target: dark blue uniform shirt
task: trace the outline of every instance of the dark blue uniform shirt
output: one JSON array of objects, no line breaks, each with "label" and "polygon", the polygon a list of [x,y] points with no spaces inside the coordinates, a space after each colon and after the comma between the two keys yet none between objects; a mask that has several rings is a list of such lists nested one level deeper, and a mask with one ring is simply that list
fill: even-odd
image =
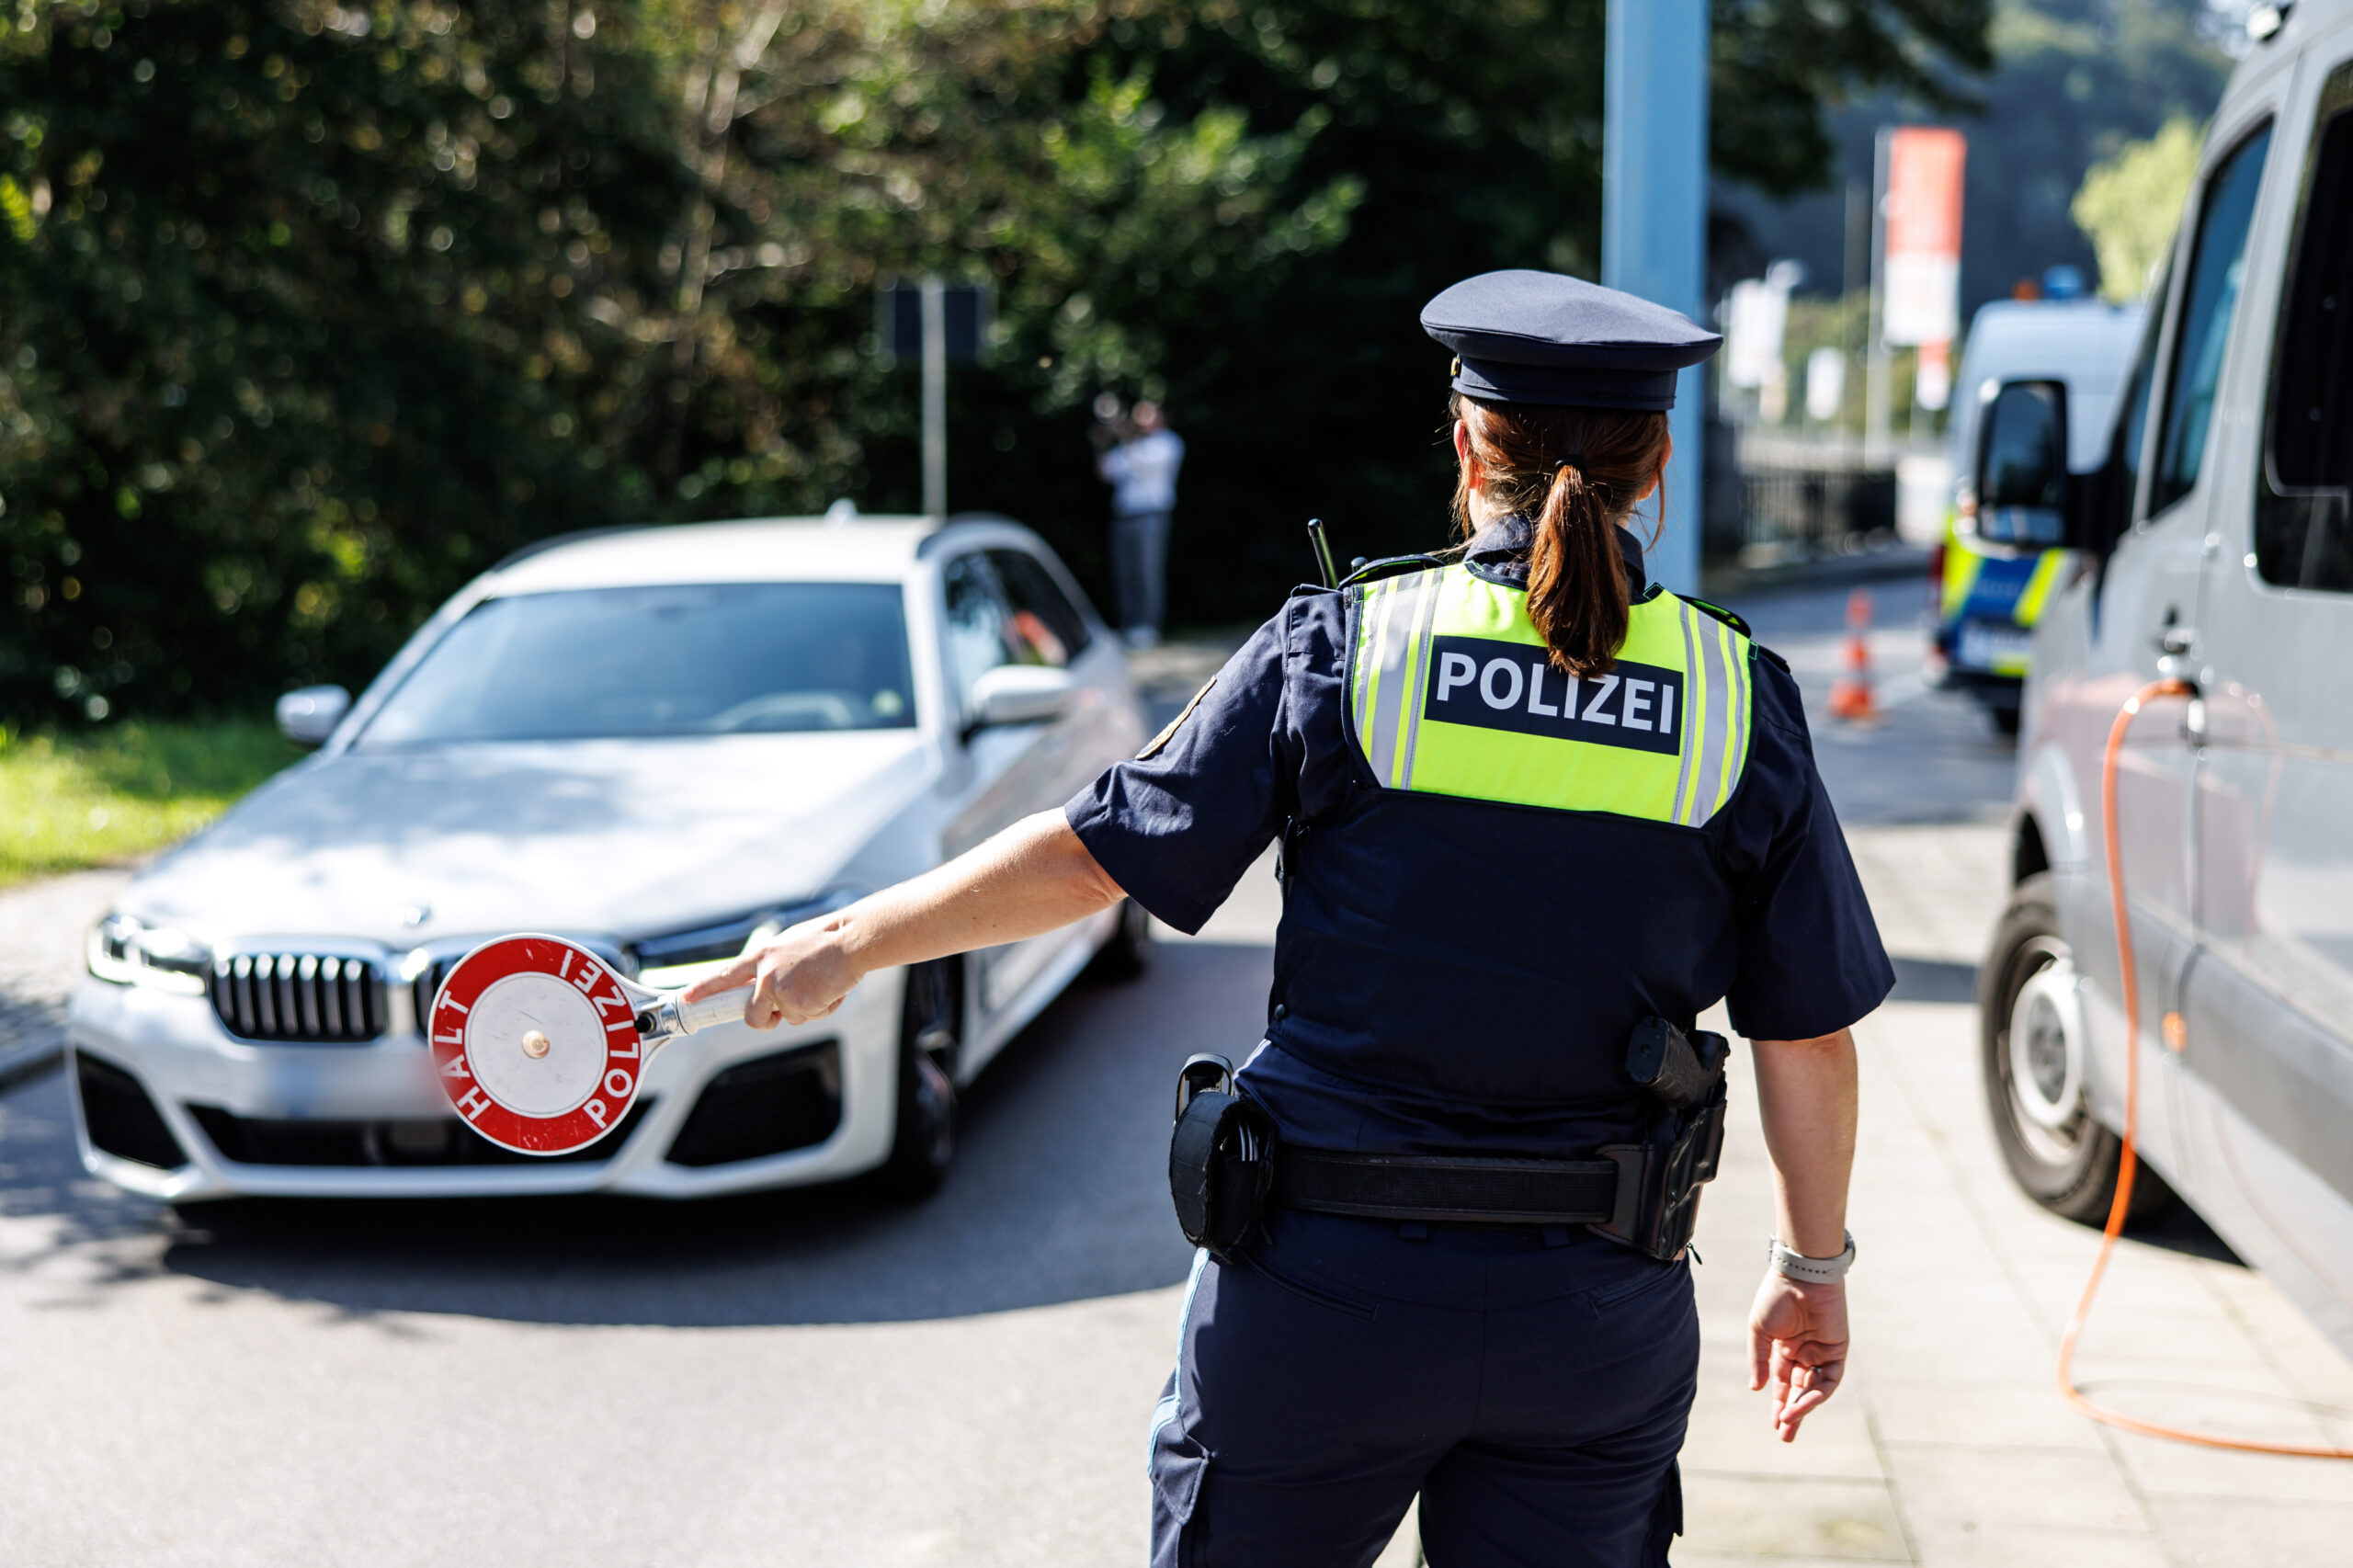
[{"label": "dark blue uniform shirt", "polygon": [[[1368,1153],[1576,1158],[1599,1143],[1638,1136],[1640,1096],[1621,1063],[1631,1026],[1653,1014],[1687,1027],[1720,997],[1748,1038],[1810,1039],[1849,1026],[1884,998],[1894,980],[1813,760],[1797,685],[1776,657],[1754,659],[1753,733],[1745,773],[1730,803],[1700,828],[1381,790],[1345,737],[1347,596],[1301,587],[1225,665],[1156,753],[1110,768],[1066,805],[1067,819],[1103,869],[1157,919],[1197,932],[1274,838],[1290,830],[1294,869],[1278,937],[1267,1034],[1242,1079],[1293,1143]],[[1509,517],[1480,533],[1469,553],[1492,573],[1524,580],[1529,524]],[[1639,544],[1620,530],[1631,581],[1645,582]]]}]

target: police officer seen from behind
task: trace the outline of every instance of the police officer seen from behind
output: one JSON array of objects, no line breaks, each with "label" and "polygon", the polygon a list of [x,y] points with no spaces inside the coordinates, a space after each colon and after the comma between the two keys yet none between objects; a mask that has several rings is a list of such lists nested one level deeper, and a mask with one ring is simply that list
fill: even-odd
[{"label": "police officer seen from behind", "polygon": [[1649,585],[1631,520],[1665,481],[1675,377],[1720,341],[1673,312],[1570,278],[1522,270],[1474,277],[1432,300],[1422,324],[1452,353],[1457,548],[1368,566],[1338,588],[1300,588],[1165,733],[1072,801],[927,875],[793,929],[696,994],[757,982],[746,1016],[756,1027],[824,1015],[869,971],[1039,934],[1132,897],[1170,926],[1197,931],[1269,843],[1280,841],[1285,889],[1266,1034],[1236,1075],[1209,1058],[1188,1066],[1170,1164],[1180,1221],[1199,1242],[1174,1370],[1151,1423],[1154,1564],[1303,1568],[1371,1563],[1417,1493],[1427,1560],[1440,1568],[1661,1564],[1682,1519],[1676,1463],[1694,1392],[1699,1343],[1685,1243],[1722,1132],[1725,1044],[1695,1024],[1721,998],[1749,1051],[1776,1187],[1778,1230],[1749,1321],[1753,1377],[1784,1440],[1836,1390],[1847,1353],[1845,1207],[1856,1115],[1851,1024],[1882,999],[1893,979],[1813,761],[1795,682],[1734,617]]}]

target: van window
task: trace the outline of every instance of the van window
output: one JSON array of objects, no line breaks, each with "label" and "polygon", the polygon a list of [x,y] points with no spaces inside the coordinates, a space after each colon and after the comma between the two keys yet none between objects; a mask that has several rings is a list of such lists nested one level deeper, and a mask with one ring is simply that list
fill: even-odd
[{"label": "van window", "polygon": [[[2131,527],[2163,324],[2163,311],[2159,309],[2147,312],[2130,367],[2122,381],[2109,429],[2106,451],[2101,464],[2091,475],[2082,500],[2086,528],[2083,547],[2095,556],[2105,557]],[[2172,261],[2167,257],[2150,287],[2149,297],[2162,303],[2168,294]]]},{"label": "van window", "polygon": [[2272,130],[2268,124],[2240,144],[2208,177],[2200,204],[2166,391],[2150,514],[2161,512],[2196,486],[2241,282],[2246,241]]},{"label": "van window", "polygon": [[2122,398],[2117,435],[2120,442],[2120,460],[2127,474],[2126,501],[2129,506],[2131,486],[2140,471],[2146,430],[2149,397],[2153,385],[2163,322],[2161,306],[2169,287],[2172,262],[2169,256],[2159,272],[2150,297],[2159,302],[2160,308],[2150,312]]},{"label": "van window", "polygon": [[2254,541],[2257,570],[2264,581],[2287,586],[2353,592],[2353,537],[2348,537],[2347,495],[2353,482],[2353,405],[2344,383],[2353,373],[2353,65],[2334,72],[2324,89],[2303,188],[2292,270],[2285,292],[2266,426],[2266,462],[2258,484]]},{"label": "van window", "polygon": [[[2091,502],[2095,538],[2089,542],[2096,553],[2105,554],[2129,528],[2144,446],[2150,395],[2154,381],[2163,323],[2162,310],[2150,312],[2121,395],[2107,461],[2100,472]],[[2168,258],[2152,289],[2150,298],[2161,301],[2166,298],[2172,266]]]}]

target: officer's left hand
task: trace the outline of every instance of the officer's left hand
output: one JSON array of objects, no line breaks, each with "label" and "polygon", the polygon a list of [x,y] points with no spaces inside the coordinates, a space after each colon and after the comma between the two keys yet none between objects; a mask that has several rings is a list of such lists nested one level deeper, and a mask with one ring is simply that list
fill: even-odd
[{"label": "officer's left hand", "polygon": [[722,972],[696,983],[685,994],[688,1002],[748,985],[754,988],[746,1003],[745,1019],[753,1028],[770,1029],[781,1023],[800,1024],[835,1013],[861,976],[838,942],[834,920],[822,918],[793,926],[765,946],[741,957]]},{"label": "officer's left hand", "polygon": [[1773,1385],[1773,1420],[1781,1442],[1793,1442],[1802,1420],[1827,1401],[1841,1381],[1847,1352],[1848,1328],[1844,1283],[1806,1283],[1768,1270],[1753,1304],[1749,1325],[1753,1392]]}]

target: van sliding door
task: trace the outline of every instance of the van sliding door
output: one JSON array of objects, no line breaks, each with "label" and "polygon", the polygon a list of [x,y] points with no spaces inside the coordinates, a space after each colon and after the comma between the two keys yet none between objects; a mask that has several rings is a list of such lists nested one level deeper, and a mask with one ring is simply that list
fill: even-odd
[{"label": "van sliding door", "polygon": [[2182,1059],[2193,1078],[2186,1111],[2208,1180],[2235,1195],[2239,1212],[2211,1216],[2341,1342],[2353,1346],[2353,63],[2338,65],[2319,89],[2258,426],[2234,420],[2230,430],[2260,454],[2227,510],[2217,513],[2193,672],[2203,686],[2203,744],[2196,812],[2200,951],[2186,983]]},{"label": "van sliding door", "polygon": [[[2264,189],[2275,121],[2242,114],[2238,127],[2225,131],[2193,194],[2164,311],[2135,509],[2100,572],[2097,613],[2081,656],[2042,688],[2034,744],[2055,739],[2087,790],[2098,779],[2109,728],[2123,701],[2158,673],[2161,645],[2195,627],[2209,532],[2231,468],[2224,391],[2246,357],[2235,346],[2246,335],[2242,298]],[[2143,1037],[2131,1046],[2147,1061],[2195,940],[2191,842],[2196,754],[2182,733],[2177,703],[2134,725],[2119,757],[2117,814],[2139,983]],[[2061,880],[2062,921],[2083,935],[2074,959],[2086,980],[2093,1048],[2089,1088],[2096,1112],[2112,1123],[2120,1114],[2127,1051],[2105,865],[2094,838],[2091,875]],[[2162,1067],[2143,1073],[2142,1133],[2152,1164],[2177,1180],[2185,1176],[2174,1108],[2177,1074]]]}]

